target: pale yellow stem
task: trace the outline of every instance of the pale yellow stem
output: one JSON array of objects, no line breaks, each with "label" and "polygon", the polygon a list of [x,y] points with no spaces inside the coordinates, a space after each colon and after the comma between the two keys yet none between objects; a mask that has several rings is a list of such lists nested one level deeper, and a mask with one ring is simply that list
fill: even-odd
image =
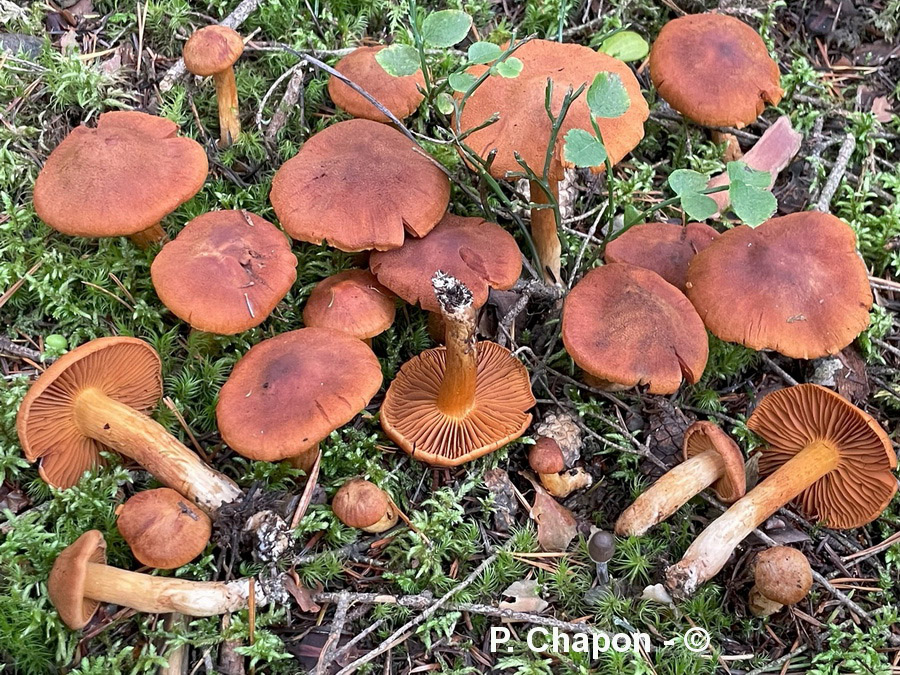
[{"label": "pale yellow stem", "polygon": [[215,83],[220,127],[220,136],[219,147],[225,148],[233,144],[239,138],[241,127],[238,112],[238,95],[233,67],[229,67],[227,70],[214,74],[213,78]]},{"label": "pale yellow stem", "polygon": [[[531,233],[541,264],[541,273],[547,283],[558,285],[561,281],[561,245],[558,232],[554,209],[550,208],[531,209]],[[549,204],[551,201],[539,183],[532,181],[530,185],[531,201],[536,204]],[[558,181],[550,179],[549,186],[554,199],[558,202]]]},{"label": "pale yellow stem", "polygon": [[476,315],[474,307],[469,303],[450,312],[442,312],[445,326],[446,362],[444,375],[438,395],[437,404],[441,411],[451,417],[462,418],[471,410],[475,400],[477,346],[476,341]]}]

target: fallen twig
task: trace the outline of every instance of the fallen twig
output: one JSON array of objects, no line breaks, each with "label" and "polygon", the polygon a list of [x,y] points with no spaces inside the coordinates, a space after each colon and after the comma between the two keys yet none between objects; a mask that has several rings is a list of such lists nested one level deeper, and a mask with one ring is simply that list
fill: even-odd
[{"label": "fallen twig", "polygon": [[839,186],[841,180],[846,172],[849,161],[855,148],[856,139],[852,132],[848,132],[842,143],[830,174],[821,192],[815,207],[816,210],[825,213],[830,213],[830,204]]}]

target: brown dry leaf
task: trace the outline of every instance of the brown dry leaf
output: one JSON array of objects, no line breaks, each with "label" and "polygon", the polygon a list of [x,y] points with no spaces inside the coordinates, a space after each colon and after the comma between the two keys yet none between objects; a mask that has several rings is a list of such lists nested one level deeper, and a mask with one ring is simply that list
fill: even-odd
[{"label": "brown dry leaf", "polygon": [[565,551],[577,534],[577,526],[573,514],[554,499],[538,484],[529,478],[535,490],[535,500],[530,512],[530,516],[537,524],[537,531],[538,541],[542,549],[547,552],[558,551]]},{"label": "brown dry leaf", "polygon": [[887,97],[885,96],[879,96],[873,99],[871,107],[871,111],[877,120],[882,123],[889,123],[893,118],[893,112]]},{"label": "brown dry leaf", "polygon": [[511,584],[508,588],[503,591],[502,595],[515,599],[511,602],[507,601],[500,601],[499,606],[500,610],[508,610],[517,612],[532,613],[542,613],[550,604],[539,597],[537,580],[519,580]]},{"label": "brown dry leaf", "polygon": [[306,613],[315,613],[319,612],[321,608],[314,600],[314,596],[324,588],[319,583],[316,590],[307,589],[306,587],[298,585],[294,580],[291,575],[284,575],[284,587],[291,595],[295,600],[302,611]]},{"label": "brown dry leaf", "polygon": [[515,516],[518,509],[518,503],[515,497],[515,491],[507,473],[501,469],[497,468],[487,471],[484,475],[484,482],[493,498],[493,515],[495,528],[501,532],[508,532],[515,523]]},{"label": "brown dry leaf", "polygon": [[69,28],[58,41],[58,45],[61,51],[64,53],[68,51],[77,49],[79,47],[79,43],[77,35],[75,31]]}]

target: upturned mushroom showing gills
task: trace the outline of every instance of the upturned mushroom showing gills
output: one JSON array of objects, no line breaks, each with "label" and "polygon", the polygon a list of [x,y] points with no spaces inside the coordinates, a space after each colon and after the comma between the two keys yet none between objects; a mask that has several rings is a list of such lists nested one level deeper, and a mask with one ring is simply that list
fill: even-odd
[{"label": "upturned mushroom showing gills", "polygon": [[51,153],[37,177],[34,187],[34,205],[38,216],[50,227],[65,234],[86,237],[129,236],[136,245],[143,247],[166,238],[160,222],[164,217],[189,200],[201,189],[208,173],[208,161],[203,147],[191,139],[175,136],[179,126],[166,119],[135,111],[118,111],[100,114],[96,128],[79,125]]},{"label": "upturned mushroom showing gills", "polygon": [[39,473],[46,482],[58,488],[67,488],[75,484],[85,471],[99,464],[101,451],[111,449],[136,461],[161,482],[187,497],[208,512],[213,512],[222,505],[237,500],[242,493],[233,481],[211,468],[148,415],[162,395],[161,362],[158,354],[148,343],[132,337],[106,337],[93,340],[67,353],[45,370],[24,397],[17,416],[17,431],[26,458],[32,462],[40,460]]},{"label": "upturned mushroom showing gills", "polygon": [[219,25],[210,25],[198,30],[188,39],[183,48],[183,58],[188,71],[201,77],[212,76],[215,84],[220,128],[219,147],[229,147],[239,138],[241,127],[238,112],[238,95],[233,65],[240,57],[244,49],[243,40],[237,32],[227,26]]},{"label": "upturned mushroom showing gills", "polygon": [[[527,42],[513,53],[523,64],[522,74],[513,78],[490,76],[472,93],[464,107],[458,126],[463,133],[470,132],[465,142],[485,159],[496,150],[490,169],[492,177],[502,179],[523,169],[516,160],[516,153],[539,177],[543,171],[548,147],[551,142],[551,123],[545,107],[545,93],[550,79],[554,82],[550,110],[558,112],[567,89],[590,85],[598,73],[612,73],[620,78],[631,101],[628,109],[621,117],[596,119],[610,160],[614,165],[638,145],[644,134],[643,124],[649,116],[649,108],[641,93],[640,85],[629,67],[623,62],[582,45],[535,39]],[[531,215],[532,236],[540,259],[543,277],[550,283],[560,282],[561,247],[553,210],[548,208],[534,208]],[[553,198],[558,200],[558,184],[568,166],[563,155],[563,138],[570,129],[591,129],[591,113],[583,94],[569,108],[553,149],[548,178]],[[536,181],[531,186],[531,201],[536,204],[550,204],[550,198]],[[478,78],[489,65],[476,65],[467,71]],[[500,117],[497,122],[476,130],[495,114]],[[604,166],[595,166],[592,171],[603,172]]]},{"label": "upturned mushroom showing gills", "polygon": [[808,211],[770,219],[758,227],[739,226],[723,234],[693,258],[688,269],[686,293],[708,329],[722,340],[739,343],[758,351],[770,349],[792,358],[813,359],[836,353],[848,345],[867,327],[873,299],[864,263],[857,253],[855,233],[846,223],[826,213]]},{"label": "upturned mushroom showing gills", "polygon": [[289,239],[271,223],[247,211],[225,210],[206,213],[190,221],[175,238],[161,249],[151,265],[151,277],[158,296],[173,313],[197,330],[224,335],[234,334],[256,326],[264,321],[289,291],[296,278],[297,259],[292,253]]},{"label": "upturned mushroom showing gills", "polygon": [[592,484],[592,477],[580,467],[567,471],[563,454],[557,442],[551,438],[543,436],[537,438],[528,455],[529,466],[538,476],[541,483],[548,493],[557,498],[564,498],[576,490],[588,487]]},{"label": "upturned mushroom showing gills", "polygon": [[446,328],[446,347],[427,350],[405,363],[388,389],[381,410],[381,423],[385,432],[397,445],[416,459],[438,466],[456,466],[491,452],[520,437],[531,421],[529,411],[535,403],[526,369],[508,350],[493,342],[475,342],[475,312],[472,293],[458,280],[440,271],[434,275],[433,284]]},{"label": "upturned mushroom showing gills", "polygon": [[396,307],[394,294],[381,284],[369,270],[346,270],[325,278],[314,287],[303,310],[303,321],[306,326],[328,328],[346,333],[371,345],[371,339],[387,330],[394,322]]},{"label": "upturned mushroom showing gills", "polygon": [[765,617],[778,612],[783,606],[796,604],[806,597],[812,585],[812,574],[808,559],[798,550],[783,546],[775,546],[758,554],[754,564],[755,583],[749,594],[748,602],[752,613],[758,617]]},{"label": "upturned mushroom showing gills", "polygon": [[759,464],[760,475],[767,477],[705,529],[690,546],[681,561],[667,570],[667,585],[678,594],[689,595],[720,571],[740,542],[778,509],[793,501],[806,517],[836,529],[850,529],[869,523],[881,514],[897,491],[897,482],[893,474],[897,459],[887,435],[874,419],[839,395],[818,385],[802,384],[773,392],[763,399],[748,420],[747,426],[767,442]]},{"label": "upturned mushroom showing gills", "polygon": [[645,384],[651,394],[668,394],[676,392],[683,379],[696,384],[704,371],[708,356],[708,338],[702,322],[691,304],[683,294],[653,271],[623,263],[612,263],[590,271],[577,283],[564,301],[562,320],[562,338],[566,349],[577,365],[593,378],[592,383],[609,390],[619,390]]},{"label": "upturned mushroom showing gills", "polygon": [[[376,56],[385,46],[374,46],[370,47],[359,47],[343,58],[334,66],[336,70],[367,92],[396,117],[402,120],[414,113],[424,98],[419,88],[424,88],[424,78],[420,69],[411,75],[400,77],[389,75],[376,60]],[[338,78],[332,75],[328,82],[329,95],[336,106],[356,118],[361,118],[388,124],[389,118],[364,97]]]},{"label": "upturned mushroom showing gills", "polygon": [[[100,531],[90,530],[81,535],[74,543],[60,553],[51,570],[47,585],[50,599],[65,624],[73,630],[79,630],[88,624],[101,603],[109,603],[149,613],[166,613],[177,612],[183,615],[201,617],[237,611],[247,607],[251,588],[250,579],[245,578],[227,582],[202,582],[155,576],[120,569],[106,565],[106,543]],[[258,606],[268,601],[258,583],[255,594]]]},{"label": "upturned mushroom showing gills", "polygon": [[337,518],[347,526],[359,529],[372,533],[381,533],[393,527],[398,521],[398,511],[385,492],[369,481],[362,479],[352,479],[339,488],[332,501],[332,510]]},{"label": "upturned mushroom showing gills", "polygon": [[692,498],[711,485],[721,501],[731,503],[744,495],[746,487],[743,457],[736,443],[717,425],[703,420],[692,424],[685,432],[682,447],[684,461],[661,477],[656,483],[638,497],[621,515],[616,522],[615,531],[619,536],[640,536],[650,528],[668,518]]}]

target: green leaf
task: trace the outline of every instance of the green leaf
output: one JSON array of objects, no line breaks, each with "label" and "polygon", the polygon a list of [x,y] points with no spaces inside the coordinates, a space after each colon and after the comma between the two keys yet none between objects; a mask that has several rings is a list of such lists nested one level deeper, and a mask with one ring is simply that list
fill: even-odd
[{"label": "green leaf", "polygon": [[467,56],[469,62],[475,64],[486,64],[494,61],[501,56],[503,50],[497,45],[489,42],[479,41],[469,46]]},{"label": "green leaf", "polygon": [[564,154],[565,160],[580,168],[584,168],[600,166],[606,161],[607,155],[605,148],[599,139],[582,129],[572,129],[565,135]]},{"label": "green leaf", "polygon": [[688,193],[697,193],[707,188],[707,184],[709,180],[709,174],[703,174],[696,171],[685,169],[677,169],[670,174],[668,178],[668,183],[677,196],[681,196]]},{"label": "green leaf", "polygon": [[713,216],[718,210],[718,205],[711,197],[694,192],[687,192],[681,196],[681,206],[684,211],[692,220],[701,221],[705,220]]},{"label": "green leaf", "polygon": [[384,49],[380,50],[375,56],[376,60],[387,73],[395,77],[403,77],[412,75],[420,69],[419,53],[415,48],[409,45],[401,44],[393,44]]},{"label": "green leaf", "polygon": [[455,109],[453,99],[451,95],[443,91],[436,99],[436,106],[441,113],[445,115],[449,115],[453,113]]},{"label": "green leaf", "polygon": [[630,106],[630,99],[619,75],[612,73],[601,72],[596,75],[587,93],[587,103],[594,117],[605,118],[616,118],[625,114]]},{"label": "green leaf", "polygon": [[520,74],[523,68],[523,64],[521,60],[515,57],[510,57],[497,64],[494,68],[496,73],[505,78],[515,78]]},{"label": "green leaf", "polygon": [[741,182],[751,186],[764,189],[768,189],[771,183],[771,175],[769,172],[756,170],[751,168],[743,161],[728,162],[727,170],[730,182]]},{"label": "green leaf", "polygon": [[732,210],[743,222],[752,227],[756,227],[771,217],[777,209],[777,200],[767,189],[763,189],[738,181],[730,183],[729,192]]},{"label": "green leaf", "polygon": [[600,44],[599,51],[625,62],[636,61],[640,60],[646,57],[649,52],[649,44],[641,35],[633,31],[622,31],[613,35],[606,39]]},{"label": "green leaf", "polygon": [[430,14],[424,19],[422,27],[422,37],[429,46],[436,48],[448,48],[455,45],[466,37],[473,23],[472,18],[465,12],[458,10],[442,10]]},{"label": "green leaf", "polygon": [[448,78],[448,83],[453,90],[459,92],[466,92],[476,80],[474,76],[465,72],[454,72]]}]

